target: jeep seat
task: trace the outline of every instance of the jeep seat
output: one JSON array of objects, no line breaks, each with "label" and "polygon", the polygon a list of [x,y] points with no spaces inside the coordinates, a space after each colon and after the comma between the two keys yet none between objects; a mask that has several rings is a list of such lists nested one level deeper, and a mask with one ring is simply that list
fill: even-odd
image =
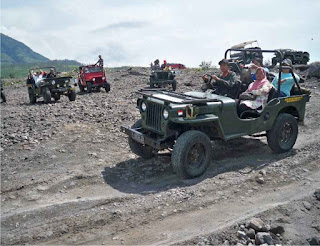
[{"label": "jeep seat", "polygon": [[[256,110],[247,110],[243,112],[242,112],[240,116],[238,117],[242,119],[254,118],[257,118],[262,114]],[[276,97],[276,90],[273,86],[272,89],[269,91],[267,103]]]}]

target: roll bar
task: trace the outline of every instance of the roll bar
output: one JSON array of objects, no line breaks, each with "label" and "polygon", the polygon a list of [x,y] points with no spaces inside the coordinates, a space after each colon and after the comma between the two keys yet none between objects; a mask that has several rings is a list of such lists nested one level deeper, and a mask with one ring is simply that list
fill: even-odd
[{"label": "roll bar", "polygon": [[[279,50],[271,50],[253,49],[238,49],[230,48],[225,51],[225,59],[227,59],[227,56],[228,52],[234,51],[243,52],[247,52],[252,53],[256,52],[265,53],[273,53],[279,55],[280,59],[280,61],[282,61],[284,57],[283,53]],[[279,97],[281,85],[280,81],[281,81],[282,68],[283,69],[289,69],[290,73],[291,73],[295,83],[297,86],[301,94],[302,92],[302,91],[295,76],[291,67],[287,66],[282,66],[282,63],[280,62],[279,70],[278,83],[277,93],[277,97]]]}]

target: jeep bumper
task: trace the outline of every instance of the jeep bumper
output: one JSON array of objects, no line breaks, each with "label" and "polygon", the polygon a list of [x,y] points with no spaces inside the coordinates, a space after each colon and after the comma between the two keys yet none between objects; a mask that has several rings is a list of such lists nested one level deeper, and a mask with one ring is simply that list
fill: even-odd
[{"label": "jeep bumper", "polygon": [[165,142],[158,140],[156,140],[147,136],[139,131],[140,128],[133,129],[129,127],[123,126],[121,126],[121,131],[128,135],[130,137],[134,140],[141,144],[150,146],[158,150],[160,150],[165,149],[169,147]]},{"label": "jeep bumper", "polygon": [[57,88],[51,89],[51,92],[56,93],[63,93],[68,91],[69,89],[68,88],[60,87],[61,88]]}]

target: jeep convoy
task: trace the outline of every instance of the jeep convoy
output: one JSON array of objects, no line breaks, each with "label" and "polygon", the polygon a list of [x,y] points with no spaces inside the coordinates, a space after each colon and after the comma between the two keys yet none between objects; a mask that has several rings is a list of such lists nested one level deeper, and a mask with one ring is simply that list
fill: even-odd
[{"label": "jeep convoy", "polygon": [[[137,92],[142,96],[137,101],[137,107],[142,117],[130,127],[124,126],[120,127],[128,136],[128,142],[132,152],[145,159],[151,158],[161,150],[168,150],[173,152],[171,158],[174,171],[179,175],[185,178],[194,178],[203,174],[211,161],[212,145],[211,140],[228,140],[258,133],[264,132],[267,137],[268,144],[272,151],[279,153],[290,150],[296,142],[298,131],[298,122],[304,121],[306,103],[309,101],[310,95],[300,87],[290,67],[285,68],[290,69],[295,81],[295,87],[290,97],[282,97],[277,96],[270,97],[268,103],[261,113],[247,111],[239,116],[237,112],[237,106],[240,100],[214,94],[195,91],[180,93],[163,90],[141,90]],[[250,52],[271,52],[282,56],[281,52],[274,50],[259,50],[251,49]],[[233,51],[242,52],[244,49],[228,49],[225,54],[226,59],[227,53]],[[279,82],[281,79],[281,72],[282,68],[280,63]],[[280,82],[278,90],[280,91]]]},{"label": "jeep convoy", "polygon": [[[182,93],[175,92],[177,86],[174,71],[168,70],[152,71],[150,78],[150,88],[137,91],[140,96],[137,101],[137,107],[140,112],[140,118],[131,127],[122,125],[121,130],[128,135],[128,142],[132,152],[145,159],[149,159],[155,156],[159,151],[166,150],[170,151],[173,169],[180,176],[186,178],[194,178],[203,174],[212,160],[212,148],[211,141],[222,140],[226,141],[244,136],[257,134],[266,136],[268,144],[271,150],[277,153],[288,151],[294,146],[298,133],[298,123],[304,121],[306,104],[310,98],[310,94],[300,86],[290,66],[283,67],[280,62],[279,68],[278,81],[281,81],[282,68],[290,71],[295,83],[290,95],[286,97],[280,97],[281,83],[270,91],[267,103],[262,111],[250,110],[244,111],[239,115],[237,109],[241,100],[238,95],[247,88],[248,84],[241,82],[237,82],[237,90],[234,96],[226,95],[219,95],[212,91],[207,92],[193,91]],[[75,88],[71,84],[72,77],[44,77],[37,81],[33,78],[40,78],[33,75],[33,70],[45,68],[36,68],[31,70],[27,82],[29,98],[31,103],[35,103],[38,97],[43,97],[45,103],[51,102],[52,96],[57,102],[61,95],[65,95],[73,102],[76,98]],[[81,92],[86,91],[90,93],[94,89],[100,90],[101,87],[105,88],[106,92],[110,92],[110,85],[107,81],[103,67],[92,65],[79,67],[78,84]],[[272,53],[282,61],[286,54],[279,50],[266,50],[251,48],[247,49],[237,48],[228,49],[225,53],[225,59],[234,52],[250,57],[264,53]],[[168,85],[172,86],[172,90],[164,89]],[[207,75],[208,81],[212,80],[212,75]],[[53,72],[56,68],[50,68]]]}]

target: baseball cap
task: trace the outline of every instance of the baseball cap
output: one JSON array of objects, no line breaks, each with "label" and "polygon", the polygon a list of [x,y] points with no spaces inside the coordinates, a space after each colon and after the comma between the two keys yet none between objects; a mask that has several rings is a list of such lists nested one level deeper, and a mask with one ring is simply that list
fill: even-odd
[{"label": "baseball cap", "polygon": [[288,66],[292,66],[292,61],[291,60],[287,58],[288,59],[284,59],[281,64],[284,65]]}]

